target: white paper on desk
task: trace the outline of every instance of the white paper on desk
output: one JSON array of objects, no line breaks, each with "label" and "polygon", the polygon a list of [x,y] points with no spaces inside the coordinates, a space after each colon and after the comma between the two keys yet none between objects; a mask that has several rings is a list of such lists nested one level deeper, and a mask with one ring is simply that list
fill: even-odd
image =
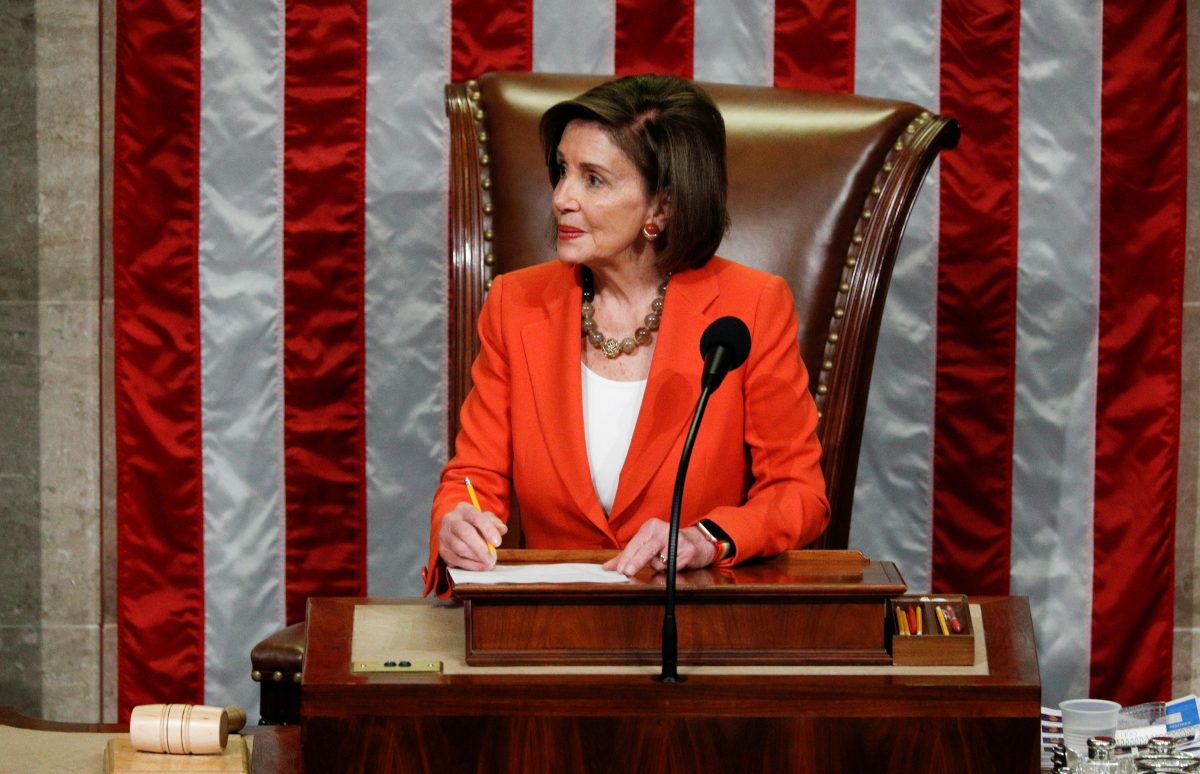
[{"label": "white paper on desk", "polygon": [[456,568],[449,568],[450,576],[456,584],[486,584],[575,583],[627,583],[631,580],[620,572],[603,570],[601,564],[581,563],[553,563],[545,564],[497,565],[492,571],[472,571]]}]

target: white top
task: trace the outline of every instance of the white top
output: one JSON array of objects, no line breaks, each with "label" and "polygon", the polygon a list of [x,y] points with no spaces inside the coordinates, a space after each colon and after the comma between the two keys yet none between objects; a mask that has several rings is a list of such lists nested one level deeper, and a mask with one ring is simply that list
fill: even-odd
[{"label": "white top", "polygon": [[629,449],[648,380],[626,381],[610,380],[592,371],[581,362],[584,424],[585,438],[591,476],[598,498],[606,513],[611,512],[622,468]]}]

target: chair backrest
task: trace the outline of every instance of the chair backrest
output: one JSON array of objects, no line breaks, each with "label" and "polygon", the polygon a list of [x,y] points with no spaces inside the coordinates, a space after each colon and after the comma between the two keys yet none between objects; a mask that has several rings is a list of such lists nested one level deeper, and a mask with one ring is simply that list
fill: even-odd
[{"label": "chair backrest", "polygon": [[[956,145],[958,124],[909,103],[854,96],[757,87],[703,84],[723,113],[727,129],[731,230],[717,254],[785,277],[794,292],[799,320],[799,342],[821,418],[818,431],[823,448],[822,464],[832,511],[829,529],[814,547],[843,548],[847,543],[867,394],[884,302],[902,232],[926,172],[941,149]],[[493,72],[469,83],[448,85],[445,91],[451,138],[450,203],[451,282],[449,439],[456,438],[458,408],[471,387],[470,368],[478,349],[476,319],[492,276],[554,257],[551,192],[539,139],[538,122],[545,109],[604,80],[596,76]]]}]

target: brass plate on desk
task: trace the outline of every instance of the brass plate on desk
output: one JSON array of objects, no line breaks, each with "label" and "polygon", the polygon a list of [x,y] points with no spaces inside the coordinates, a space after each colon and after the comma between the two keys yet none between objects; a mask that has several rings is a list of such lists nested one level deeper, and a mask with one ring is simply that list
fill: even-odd
[{"label": "brass plate on desk", "polygon": [[442,661],[414,661],[398,659],[386,661],[356,661],[352,663],[352,673],[357,674],[377,673],[424,674],[434,673],[439,675],[443,670]]}]

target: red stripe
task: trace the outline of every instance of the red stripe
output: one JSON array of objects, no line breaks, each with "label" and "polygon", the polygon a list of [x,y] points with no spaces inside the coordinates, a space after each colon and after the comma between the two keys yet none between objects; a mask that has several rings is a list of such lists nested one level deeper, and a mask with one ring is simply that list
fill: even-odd
[{"label": "red stripe", "polygon": [[197,241],[200,12],[196,1],[167,3],[121,0],[118,10],[114,150],[114,256],[116,449],[118,461],[117,540],[118,702],[120,719],[126,719],[134,705],[165,701],[202,703],[204,676],[204,608]]},{"label": "red stripe", "polygon": [[615,0],[615,32],[614,65],[617,76],[652,72],[691,78],[693,71],[694,22],[694,6],[692,0]]},{"label": "red stripe", "polygon": [[532,0],[451,0],[451,77],[454,82],[463,82],[490,71],[527,71],[532,69]]},{"label": "red stripe", "polygon": [[326,2],[288,2],[286,9],[286,65],[284,108],[284,338],[287,621],[303,620],[305,600],[311,595],[361,595],[366,593],[364,282],[364,226],[366,43],[366,0],[330,0]]},{"label": "red stripe", "polygon": [[779,87],[850,93],[854,91],[855,31],[856,3],[852,0],[775,0],[774,85]]},{"label": "red stripe", "polygon": [[960,120],[964,131],[959,147],[942,157],[937,317],[937,354],[934,434],[932,583],[935,590],[1004,594],[1009,591],[1017,237],[1018,80],[1020,9],[1018,1],[968,0],[942,4],[941,111]]},{"label": "red stripe", "polygon": [[1130,703],[1171,697],[1173,570],[1179,427],[1182,290],[1185,256],[1186,140],[1186,6],[1182,0],[1148,3],[1137,0],[1107,0],[1104,4],[1101,104],[1100,293],[1097,411],[1091,694]]}]

